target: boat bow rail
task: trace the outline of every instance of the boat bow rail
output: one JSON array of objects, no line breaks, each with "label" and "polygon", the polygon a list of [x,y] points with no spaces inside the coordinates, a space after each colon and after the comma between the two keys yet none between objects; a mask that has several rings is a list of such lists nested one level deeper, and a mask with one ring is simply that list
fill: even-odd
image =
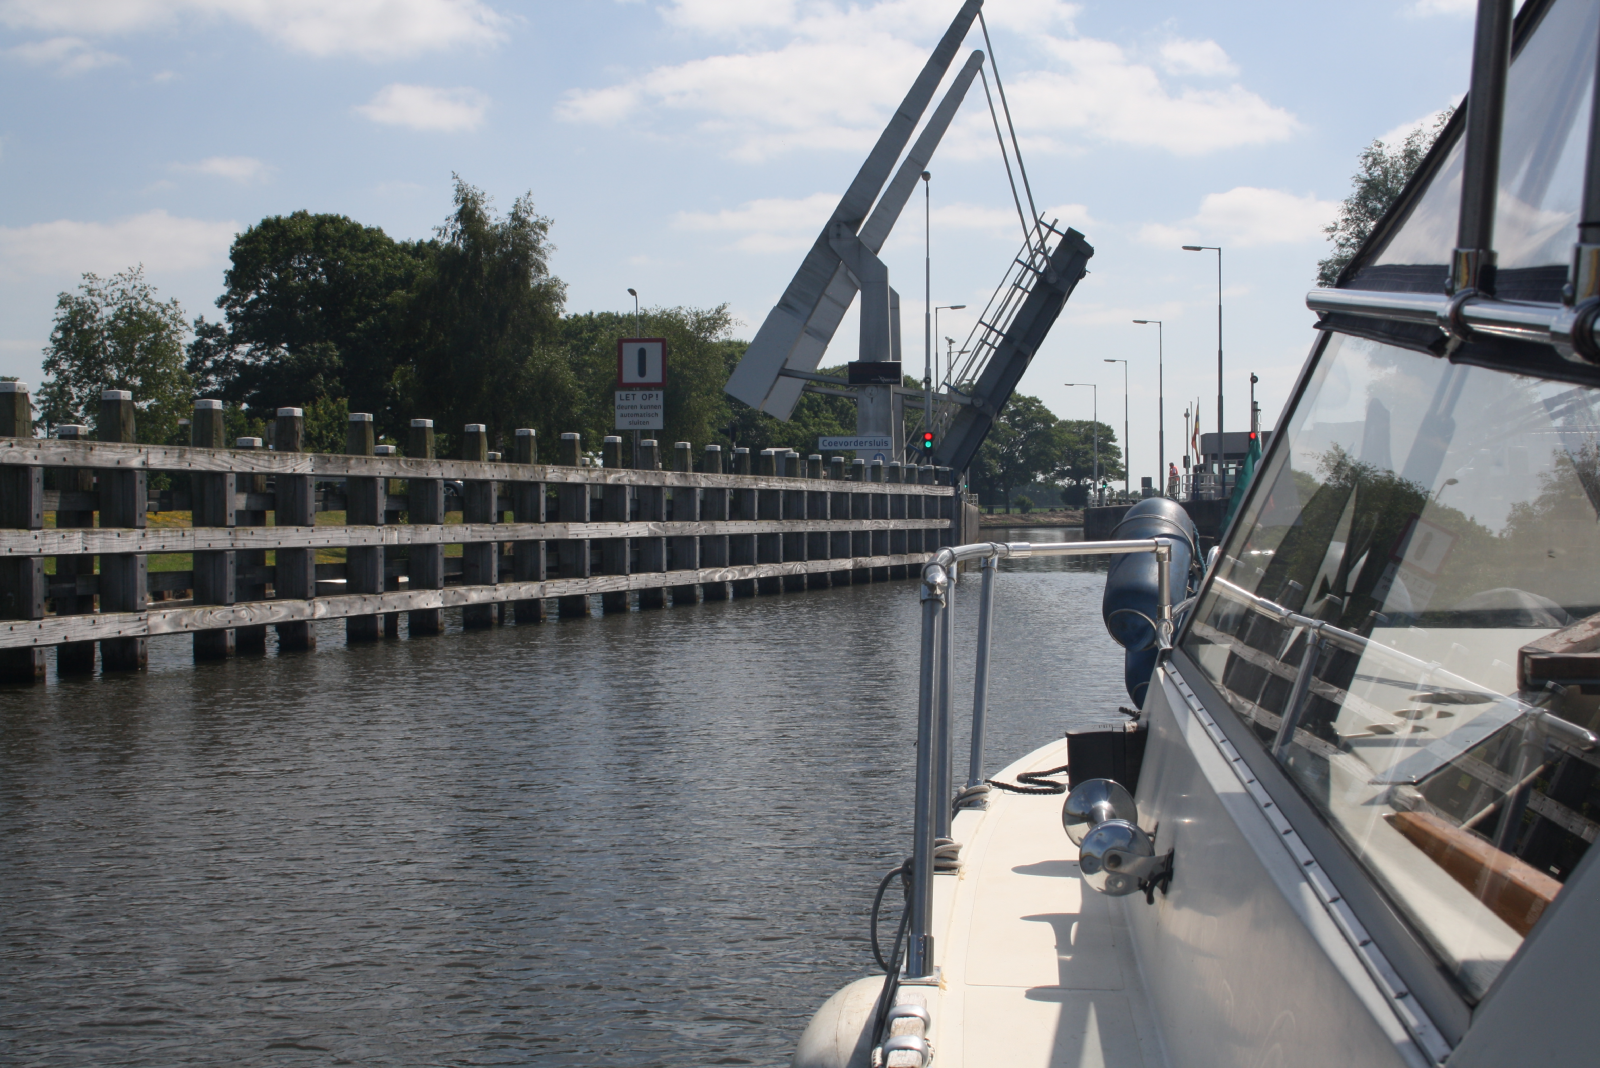
[{"label": "boat bow rail", "polygon": [[964,797],[983,788],[983,747],[988,698],[988,675],[993,629],[995,570],[1000,560],[1045,556],[1105,556],[1150,553],[1156,557],[1159,578],[1156,641],[1161,650],[1172,647],[1173,609],[1169,574],[1174,544],[1168,537],[1098,542],[989,542],[942,548],[923,568],[919,592],[922,605],[916,784],[909,929],[903,974],[906,980],[932,979],[936,964],[932,932],[936,840],[949,837],[952,814],[953,780],[951,742],[951,668],[954,652],[953,610],[960,563],[978,562],[981,570],[969,773]]}]

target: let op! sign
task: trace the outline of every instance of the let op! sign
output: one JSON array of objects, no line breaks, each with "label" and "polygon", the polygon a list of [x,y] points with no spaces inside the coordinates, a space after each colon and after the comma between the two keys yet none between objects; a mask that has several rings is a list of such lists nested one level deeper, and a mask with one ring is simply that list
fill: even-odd
[{"label": "let op! sign", "polygon": [[625,338],[618,341],[618,366],[615,419],[615,427],[624,430],[659,430],[664,428],[664,413],[665,357],[666,341],[660,338]]}]

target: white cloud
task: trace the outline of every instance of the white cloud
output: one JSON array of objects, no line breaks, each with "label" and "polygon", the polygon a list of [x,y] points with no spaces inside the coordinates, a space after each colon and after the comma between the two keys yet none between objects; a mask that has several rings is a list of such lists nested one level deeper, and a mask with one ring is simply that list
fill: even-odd
[{"label": "white cloud", "polygon": [[1179,75],[1222,76],[1238,76],[1239,69],[1216,42],[1210,39],[1201,41],[1175,40],[1165,44],[1159,49],[1163,68],[1170,73]]},{"label": "white cloud", "polygon": [[[654,69],[612,85],[568,90],[557,104],[556,116],[565,121],[610,125],[672,111],[695,116],[699,133],[723,145],[732,158],[754,161],[802,148],[858,151],[869,146],[927,59],[929,45],[947,24],[948,11],[917,0],[887,0],[872,6],[844,6],[834,2],[755,4],[733,0],[679,0],[663,14],[669,23],[688,32],[736,38],[737,46],[723,53]],[[1013,109],[1032,134],[1031,147],[1063,149],[1062,135],[1157,147],[1184,155],[1282,140],[1298,128],[1293,116],[1237,84],[1202,88],[1166,85],[1153,67],[1133,61],[1116,44],[1087,38],[1049,36],[1052,27],[1070,33],[1077,6],[1053,0],[1022,0],[994,11],[996,27],[1027,35],[1046,59],[1041,65],[1008,73]],[[1231,76],[1238,70],[1214,41],[1173,41],[1162,51],[1165,68],[1180,75]],[[953,129],[948,150],[966,156],[974,150],[980,116],[969,116]]]},{"label": "white cloud", "polygon": [[265,181],[271,169],[260,160],[252,157],[233,156],[229,157],[210,157],[195,163],[173,165],[174,170],[220,177],[243,184]]},{"label": "white cloud", "polygon": [[296,51],[316,56],[351,54],[375,59],[400,57],[460,45],[490,45],[501,39],[508,20],[480,0],[0,0],[0,22],[12,28],[93,35],[128,33],[193,21],[198,16],[236,21]]},{"label": "white cloud", "polygon": [[1409,9],[1410,14],[1420,17],[1435,15],[1472,15],[1478,6],[1476,0],[1418,0]]},{"label": "white cloud", "polygon": [[759,253],[784,252],[809,247],[827,222],[839,200],[838,193],[816,193],[804,198],[765,198],[747,202],[735,208],[711,212],[678,212],[672,223],[677,229],[734,233],[741,235],[729,246],[740,251]]},{"label": "white cloud", "polygon": [[172,216],[163,210],[154,210],[111,223],[60,220],[17,227],[0,227],[0,274],[18,278],[30,275],[76,276],[84,272],[108,274],[142,263],[151,271],[178,272],[214,266],[226,260],[227,251],[240,228],[234,221],[217,222]]},{"label": "white cloud", "polygon": [[81,38],[70,36],[59,36],[36,42],[25,43],[7,50],[6,54],[29,64],[40,66],[54,66],[60,74],[77,74],[101,67],[124,62],[123,58],[112,53],[94,48]]},{"label": "white cloud", "polygon": [[1310,195],[1302,197],[1283,191],[1242,186],[1225,192],[1205,195],[1196,215],[1174,225],[1150,224],[1140,229],[1140,240],[1155,244],[1213,243],[1241,247],[1266,244],[1310,242],[1325,239],[1323,229],[1334,217],[1339,207],[1338,202],[1320,200]]},{"label": "white cloud", "polygon": [[1299,126],[1293,115],[1237,84],[1221,88],[1168,87],[1151,67],[1132,61],[1117,44],[1085,38],[1048,38],[1043,43],[1058,62],[1057,68],[1028,71],[1021,76],[1010,96],[1021,126],[1031,130],[1081,135],[1096,140],[1163,149],[1178,155],[1197,155],[1216,150],[1286,140]]},{"label": "white cloud", "polygon": [[481,123],[489,102],[488,98],[477,90],[465,87],[449,89],[395,83],[381,89],[368,104],[355,106],[357,112],[378,123],[405,126],[419,130],[450,132],[476,129]]}]

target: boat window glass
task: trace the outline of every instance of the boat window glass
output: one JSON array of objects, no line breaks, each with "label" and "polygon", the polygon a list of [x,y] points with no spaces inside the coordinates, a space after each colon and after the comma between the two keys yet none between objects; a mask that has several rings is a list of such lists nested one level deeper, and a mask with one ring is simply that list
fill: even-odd
[{"label": "boat window glass", "polygon": [[[1556,0],[1519,52],[1509,72],[1495,233],[1499,269],[1564,268],[1577,231],[1600,6],[1591,0]],[[1459,137],[1430,183],[1396,233],[1370,260],[1373,266],[1436,265],[1442,270],[1455,243],[1459,209],[1463,142]],[[1513,290],[1543,288],[1541,278],[1507,278]],[[1549,295],[1525,294],[1532,299],[1555,299],[1565,275],[1547,280],[1554,286]]]},{"label": "boat window glass", "polygon": [[1600,756],[1584,731],[1600,727],[1600,481],[1600,391],[1461,365],[1378,343],[1332,334],[1274,446],[1184,637],[1185,649],[1458,979],[1468,997],[1480,997],[1555,896],[1600,828]]}]

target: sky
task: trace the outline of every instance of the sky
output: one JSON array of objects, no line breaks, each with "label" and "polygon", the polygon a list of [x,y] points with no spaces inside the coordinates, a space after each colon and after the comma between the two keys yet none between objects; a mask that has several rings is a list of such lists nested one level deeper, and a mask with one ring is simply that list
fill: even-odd
[{"label": "sky", "polygon": [[[742,338],[753,337],[960,3],[956,0],[545,0],[0,0],[0,371],[37,385],[58,292],[135,265],[190,316],[214,318],[233,235],[265,217],[300,210],[343,214],[402,239],[428,238],[450,211],[453,174],[487,191],[502,210],[526,192],[553,222],[553,271],[567,283],[567,311],[632,310],[631,286],[647,307],[730,307]],[[1019,388],[1067,419],[1097,415],[1122,433],[1125,379],[1133,477],[1157,475],[1158,394],[1163,394],[1167,460],[1181,456],[1185,408],[1198,404],[1204,431],[1216,429],[1218,254],[1181,252],[1181,244],[1221,245],[1226,429],[1244,429],[1253,371],[1265,428],[1275,425],[1315,334],[1304,300],[1361,150],[1375,138],[1393,142],[1459,99],[1469,79],[1471,0],[1071,3],[1054,0],[989,0],[984,9],[1035,199],[1043,213],[1081,231],[1097,253]],[[940,313],[937,335],[962,343],[1021,244],[1021,231],[980,84],[974,86],[930,165],[931,223],[918,202],[908,207],[881,254],[902,297],[905,361],[919,376],[924,350],[923,248],[931,244],[932,304],[968,307]],[[823,362],[853,360],[858,340],[852,312]],[[985,44],[975,25],[961,55]]]}]

